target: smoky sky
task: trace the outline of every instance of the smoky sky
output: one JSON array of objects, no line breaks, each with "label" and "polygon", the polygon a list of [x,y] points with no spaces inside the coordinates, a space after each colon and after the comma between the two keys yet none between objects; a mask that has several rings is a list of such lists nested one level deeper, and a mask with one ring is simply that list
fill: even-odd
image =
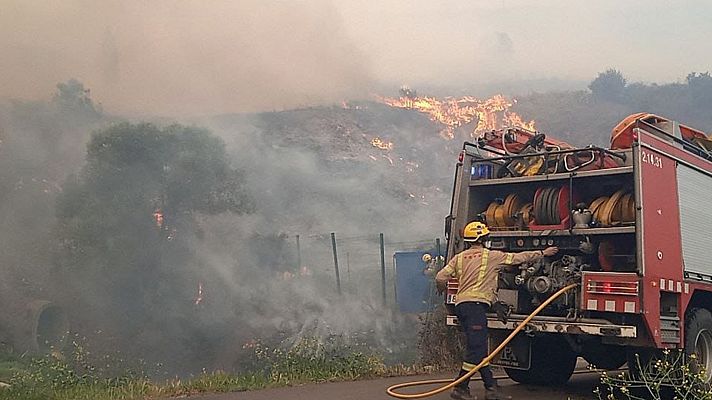
[{"label": "smoky sky", "polygon": [[547,78],[581,79],[589,81],[599,72],[609,67],[619,68],[634,81],[668,81],[683,78],[690,71],[709,70],[712,63],[711,46],[707,38],[712,30],[708,22],[712,14],[712,3],[701,1],[674,2],[655,0],[614,1],[493,0],[452,2],[442,1],[416,2],[400,1],[347,3],[342,8],[345,21],[359,20],[361,28],[349,25],[368,55],[382,62],[374,67],[376,75],[385,80],[410,80],[415,83],[430,82],[449,84],[455,82]]},{"label": "smoky sky", "polygon": [[362,97],[372,79],[357,49],[344,31],[344,23],[337,9],[327,1],[291,2],[250,0],[246,1],[97,1],[89,0],[45,1],[2,1],[0,16],[0,95],[25,98],[39,97],[51,91],[56,82],[76,78],[92,89],[92,95],[115,113],[177,115],[281,109],[321,103],[337,98]]},{"label": "smoky sky", "polygon": [[696,1],[539,1],[512,0],[455,2],[449,1],[227,1],[182,1],[0,0],[0,96],[30,99],[48,96],[55,83],[75,77],[92,89],[93,96],[112,112],[174,116],[277,110],[363,98],[385,87],[435,85],[458,87],[501,81],[554,78],[587,81],[608,67],[620,68],[631,81],[659,82],[680,80],[691,71],[709,71],[712,60],[711,30],[712,2]]}]

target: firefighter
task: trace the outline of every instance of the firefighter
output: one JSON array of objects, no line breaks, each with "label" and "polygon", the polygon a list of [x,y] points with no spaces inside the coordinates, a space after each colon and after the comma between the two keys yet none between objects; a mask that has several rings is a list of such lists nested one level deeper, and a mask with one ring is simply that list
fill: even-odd
[{"label": "firefighter", "polygon": [[[488,346],[487,322],[486,313],[496,299],[498,277],[500,269],[520,264],[536,261],[542,258],[555,255],[558,251],[558,247],[549,247],[543,250],[508,253],[486,248],[489,230],[483,222],[471,222],[465,227],[463,237],[466,249],[452,258],[448,264],[436,274],[436,280],[439,290],[444,292],[448,279],[457,278],[459,282],[455,310],[460,325],[465,332],[467,347],[459,377],[463,376],[477,365],[487,356]],[[479,370],[485,386],[485,399],[492,400],[511,398],[502,394],[489,366],[485,366]],[[454,388],[450,398],[458,400],[467,400],[474,399],[469,390],[469,379]]]}]

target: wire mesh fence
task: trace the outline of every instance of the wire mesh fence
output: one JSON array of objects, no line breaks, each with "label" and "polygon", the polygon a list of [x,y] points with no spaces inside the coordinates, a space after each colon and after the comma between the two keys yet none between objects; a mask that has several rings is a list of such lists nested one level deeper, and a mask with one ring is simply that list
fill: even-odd
[{"label": "wire mesh fence", "polygon": [[319,276],[320,289],[345,296],[357,296],[378,299],[386,306],[394,306],[399,298],[396,282],[396,265],[394,257],[395,252],[430,252],[434,254],[443,254],[445,245],[437,238],[427,238],[407,240],[391,239],[382,233],[354,236],[342,236],[337,233],[327,233],[323,234],[300,234],[289,237],[290,245],[294,250],[294,267],[300,274]]}]

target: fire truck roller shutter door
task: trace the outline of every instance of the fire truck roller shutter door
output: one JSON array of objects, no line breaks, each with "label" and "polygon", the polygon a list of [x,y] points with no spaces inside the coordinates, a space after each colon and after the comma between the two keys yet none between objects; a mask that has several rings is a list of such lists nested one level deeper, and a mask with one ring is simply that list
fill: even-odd
[{"label": "fire truck roller shutter door", "polygon": [[709,201],[712,197],[712,177],[680,163],[677,168],[678,191],[683,257],[686,272],[691,272],[708,276],[712,276],[712,261],[709,256],[709,250],[712,245],[712,239],[708,233],[712,228],[712,215],[709,211]]}]

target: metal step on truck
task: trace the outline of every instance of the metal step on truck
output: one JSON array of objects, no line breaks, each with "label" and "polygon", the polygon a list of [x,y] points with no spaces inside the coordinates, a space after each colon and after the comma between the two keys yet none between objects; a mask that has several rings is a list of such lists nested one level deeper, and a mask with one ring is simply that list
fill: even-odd
[{"label": "metal step on truck", "polygon": [[[479,219],[491,228],[489,248],[514,252],[558,246],[560,250],[556,256],[500,273],[498,299],[508,305],[511,313],[505,322],[494,314],[487,315],[491,349],[495,347],[530,313],[555,291],[573,282],[580,284],[538,314],[494,360],[516,382],[538,384],[560,384],[569,380],[579,356],[601,369],[618,369],[636,355],[651,354],[663,349],[684,349],[685,354],[696,354],[697,368],[704,369],[707,382],[712,379],[712,183],[712,141],[700,131],[652,114],[632,114],[613,129],[610,148],[592,147],[577,148],[521,128],[509,128],[487,132],[474,143],[466,142],[457,162],[450,213],[446,220],[447,260],[464,249],[462,235],[465,224]],[[447,291],[448,325],[458,324],[453,311],[458,281],[450,280]],[[640,363],[629,362],[629,368],[639,368]]]}]

